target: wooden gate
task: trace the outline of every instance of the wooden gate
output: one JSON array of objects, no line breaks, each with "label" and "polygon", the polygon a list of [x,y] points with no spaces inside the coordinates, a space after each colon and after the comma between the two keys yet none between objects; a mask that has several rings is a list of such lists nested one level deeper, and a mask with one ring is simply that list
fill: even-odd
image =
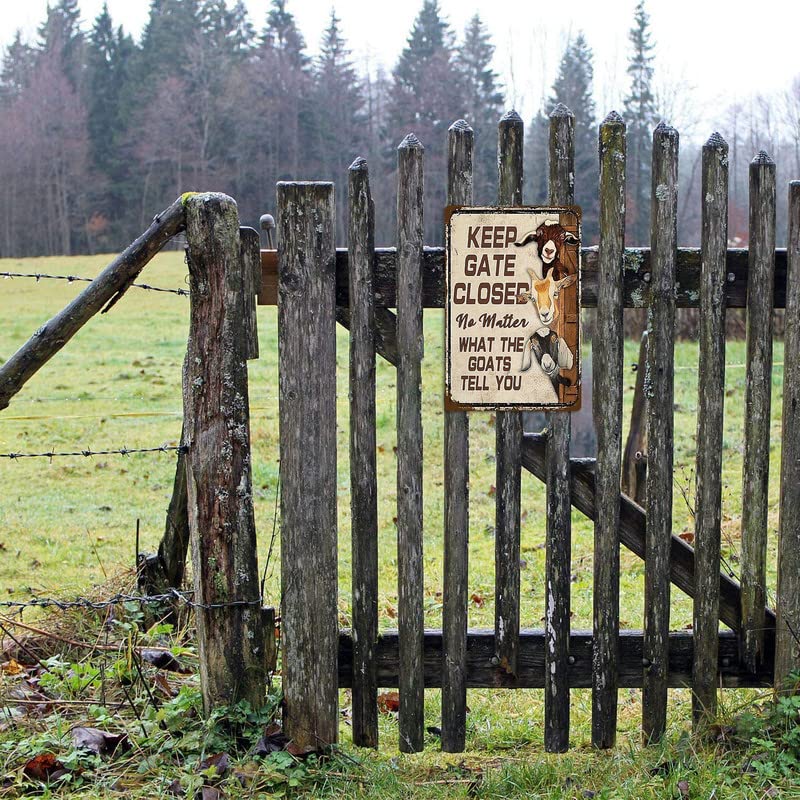
[{"label": "wooden gate", "polygon": [[[400,687],[400,750],[422,749],[424,688],[442,687],[442,746],[447,752],[465,749],[466,688],[545,688],[545,745],[550,752],[568,749],[571,688],[592,688],[592,742],[606,748],[615,744],[618,688],[642,687],[642,728],[645,741],[658,740],[665,730],[668,688],[692,686],[695,724],[700,728],[715,717],[718,687],[781,686],[798,661],[800,614],[800,181],[790,184],[789,252],[775,249],[775,167],[763,152],[750,166],[750,250],[727,249],[727,144],[715,133],[702,148],[702,245],[700,250],[676,247],[678,131],[661,123],[653,133],[651,248],[625,249],[625,124],[614,112],[599,127],[600,245],[582,250],[583,307],[596,307],[594,411],[598,459],[569,460],[570,416],[551,413],[546,434],[523,434],[520,412],[497,413],[495,630],[467,630],[469,421],[464,411],[445,412],[443,630],[423,629],[422,436],[420,377],[423,308],[443,307],[444,249],[423,246],[423,145],[410,133],[398,147],[397,248],[375,249],[367,163],[358,158],[349,170],[349,248],[334,248],[334,186],[328,182],[278,184],[277,253],[263,250],[261,304],[279,304],[282,548],[282,641],[286,731],[300,745],[318,746],[338,740],[338,689],[352,687],[354,742],[377,746],[377,687]],[[725,377],[725,306],[747,308],[747,360],[741,586],[720,570],[722,419]],[[700,335],[695,549],[672,533],[673,435],[673,334],[675,307],[700,307]],[[398,630],[378,635],[375,353],[397,367]],[[624,307],[648,307],[649,344],[644,384],[648,402],[647,500],[642,508],[620,492]],[[350,441],[353,587],[352,630],[339,630],[337,601],[336,430],[335,323],[350,329]],[[765,595],[773,307],[787,307],[777,622]],[[520,474],[524,468],[547,484],[545,629],[523,629],[520,617]],[[595,521],[593,631],[570,631],[571,506]],[[550,197],[532,199],[556,204],[573,203],[573,115],[560,104],[550,117]],[[498,123],[499,204],[522,205],[523,123],[513,111]],[[646,561],[644,630],[619,630],[619,547],[621,543]],[[473,131],[459,120],[448,131],[448,204],[472,204]],[[694,598],[694,630],[670,632],[670,583]]]}]

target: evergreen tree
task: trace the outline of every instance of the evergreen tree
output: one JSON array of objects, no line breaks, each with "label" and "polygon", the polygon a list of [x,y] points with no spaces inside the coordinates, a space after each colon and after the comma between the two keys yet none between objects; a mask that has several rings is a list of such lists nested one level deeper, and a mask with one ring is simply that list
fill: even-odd
[{"label": "evergreen tree", "polygon": [[286,0],[272,0],[272,7],[267,16],[267,23],[263,35],[264,42],[274,49],[282,58],[288,60],[291,65],[296,68],[304,68],[308,66],[310,59],[305,53],[306,44],[304,38],[296,25],[294,17],[286,8]]},{"label": "evergreen tree", "polygon": [[542,205],[548,202],[549,186],[549,119],[546,113],[540,109],[534,116],[526,132],[524,177],[525,183],[525,203]]},{"label": "evergreen tree", "polygon": [[652,150],[652,131],[656,121],[655,99],[652,86],[653,72],[653,46],[649,26],[649,18],[644,6],[644,0],[639,0],[634,13],[634,23],[629,33],[629,38],[632,48],[629,58],[627,72],[630,78],[630,90],[624,101],[624,116],[627,127],[627,210],[626,217],[627,239],[630,244],[641,246],[649,243],[651,154]]},{"label": "evergreen tree", "polygon": [[22,40],[21,30],[17,30],[14,39],[5,51],[0,74],[0,107],[6,106],[19,96],[27,85],[34,60],[34,50]]},{"label": "evergreen tree", "polygon": [[[332,10],[328,26],[323,35],[319,55],[314,66],[313,106],[314,111],[313,138],[313,156],[321,177],[343,185],[346,180],[348,166],[361,151],[366,139],[364,135],[364,96],[363,89],[352,63],[350,53],[341,34],[336,13]],[[340,213],[337,220],[337,234],[341,242],[345,240],[345,215]],[[343,209],[345,204],[339,204],[339,210]]]},{"label": "evergreen tree", "polygon": [[456,57],[456,63],[462,77],[464,89],[464,106],[467,120],[474,129],[474,194],[477,202],[494,202],[496,196],[497,174],[496,147],[496,125],[502,113],[504,99],[497,74],[491,66],[495,48],[480,16],[476,13],[467,24],[462,45]]},{"label": "evergreen tree", "polygon": [[48,4],[46,19],[38,29],[39,41],[39,50],[44,53],[55,54],[60,58],[64,72],[74,89],[80,89],[85,55],[84,51],[85,39],[80,27],[80,11],[78,7],[78,0],[59,0],[52,8]]},{"label": "evergreen tree", "polygon": [[560,102],[567,106],[574,114],[575,173],[576,177],[575,201],[583,209],[582,232],[585,241],[595,243],[599,229],[597,132],[596,123],[596,110],[592,92],[593,70],[593,55],[581,31],[575,39],[568,43],[562,57],[550,100],[550,109]]},{"label": "evergreen tree", "polygon": [[91,209],[94,218],[95,246],[118,247],[124,242],[126,231],[130,229],[130,214],[135,191],[131,184],[130,158],[124,147],[130,116],[123,101],[130,81],[129,71],[135,54],[135,46],[131,37],[125,34],[121,27],[115,31],[107,5],[106,2],[95,20],[87,44],[87,118],[90,160],[96,174],[90,197]]},{"label": "evergreen tree", "polygon": [[453,33],[447,21],[442,18],[438,0],[424,0],[422,8],[415,20],[405,48],[402,52],[393,73],[394,78],[389,109],[391,140],[387,142],[387,166],[394,163],[396,156],[395,148],[406,133],[413,130],[425,148],[425,202],[429,211],[425,215],[425,239],[432,243],[441,242],[443,237],[441,210],[445,205],[447,167],[446,160],[447,129],[452,122],[465,115],[463,78],[455,62]]},{"label": "evergreen tree", "polygon": [[[200,17],[198,0],[152,0],[149,17],[143,33],[136,72],[136,81],[142,93],[149,97],[154,94],[157,85],[167,77],[173,76],[183,78],[186,74],[189,55],[200,31]],[[138,100],[145,100],[144,96]]]}]

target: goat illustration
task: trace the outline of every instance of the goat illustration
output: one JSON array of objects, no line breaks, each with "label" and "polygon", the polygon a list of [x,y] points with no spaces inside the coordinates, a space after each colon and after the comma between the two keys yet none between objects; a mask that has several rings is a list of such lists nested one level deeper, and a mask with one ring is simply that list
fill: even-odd
[{"label": "goat illustration", "polygon": [[537,279],[543,279],[552,274],[558,281],[571,273],[563,261],[564,248],[568,245],[577,245],[579,240],[574,234],[566,230],[558,223],[545,222],[534,231],[528,233],[519,241],[514,243],[516,247],[524,247],[535,243],[535,260],[538,270],[534,270],[537,274]]},{"label": "goat illustration", "polygon": [[562,369],[570,370],[574,363],[574,357],[565,340],[551,330],[560,315],[558,300],[560,291],[576,283],[577,276],[573,274],[559,279],[554,278],[554,272],[550,271],[543,280],[537,279],[535,271],[528,269],[532,291],[519,293],[519,300],[532,303],[536,311],[540,324],[526,339],[522,355],[521,372],[529,371],[534,356],[544,372],[556,386],[560,384],[569,385],[569,380],[558,373]]}]

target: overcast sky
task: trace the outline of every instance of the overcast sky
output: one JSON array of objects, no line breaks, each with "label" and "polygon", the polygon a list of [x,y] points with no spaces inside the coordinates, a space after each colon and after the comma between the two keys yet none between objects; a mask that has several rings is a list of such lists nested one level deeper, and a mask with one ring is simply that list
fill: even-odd
[{"label": "overcast sky", "polygon": [[[786,89],[800,70],[797,36],[800,29],[800,3],[793,0],[762,0],[752,3],[697,0],[652,0],[647,4],[656,50],[657,85],[672,88],[672,123],[686,128],[690,109],[700,116],[695,132],[705,138],[731,102],[744,100],[754,92],[778,92]],[[440,0],[440,6],[459,36],[469,18],[478,11],[488,26],[497,47],[496,67],[505,85],[509,105],[514,105],[527,117],[535,111],[552,82],[565,41],[582,28],[595,55],[595,81],[598,112],[602,115],[619,105],[626,88],[627,35],[636,0],[574,0],[561,4],[537,4],[531,0]],[[373,67],[380,63],[390,69],[401,50],[422,1],[392,2],[378,0],[289,0],[288,7],[295,15],[311,52],[315,52],[333,5],[336,10],[357,62]],[[47,0],[0,0],[0,43],[7,44],[18,27],[32,40],[38,23],[44,17]],[[138,37],[148,16],[149,0],[107,0],[113,19]],[[262,29],[270,0],[245,0],[256,28]],[[80,5],[87,29],[102,6],[102,0],[81,0]]]}]

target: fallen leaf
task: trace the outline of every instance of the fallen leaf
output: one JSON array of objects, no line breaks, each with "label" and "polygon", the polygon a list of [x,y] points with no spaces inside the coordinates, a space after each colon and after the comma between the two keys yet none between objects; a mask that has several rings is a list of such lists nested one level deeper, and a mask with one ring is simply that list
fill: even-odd
[{"label": "fallen leaf", "polygon": [[57,779],[69,772],[53,753],[41,753],[30,760],[23,766],[23,772],[27,777],[37,781],[46,782]]},{"label": "fallen leaf", "polygon": [[496,487],[493,485],[491,485],[487,493],[488,496],[494,496],[496,493]]},{"label": "fallen leaf", "polygon": [[199,772],[204,772],[213,768],[215,771],[215,777],[222,777],[227,773],[229,762],[229,754],[222,752],[211,756],[201,761],[198,767]]},{"label": "fallen leaf", "polygon": [[78,726],[72,729],[71,734],[75,747],[93,752],[99,755],[111,755],[120,747],[124,751],[131,747],[126,733],[114,734],[94,728]]},{"label": "fallen leaf", "polygon": [[208,786],[204,786],[196,793],[197,800],[219,800],[224,797],[220,790],[215,787]]},{"label": "fallen leaf", "polygon": [[167,788],[167,792],[171,795],[179,797],[185,797],[185,791],[182,786],[180,780],[176,778]]},{"label": "fallen leaf", "polygon": [[144,662],[156,667],[156,668],[183,674],[191,673],[191,670],[182,665],[170,652],[164,650],[148,649],[142,649],[139,654],[141,658]]},{"label": "fallen leaf", "polygon": [[266,727],[263,735],[256,745],[253,751],[253,756],[265,756],[273,752],[285,750],[288,740],[284,734],[281,727],[274,722]]},{"label": "fallen leaf", "polygon": [[385,692],[379,694],[377,700],[379,713],[390,713],[399,712],[400,701],[399,692],[395,691]]},{"label": "fallen leaf", "polygon": [[293,756],[300,759],[304,758],[316,752],[316,748],[310,746],[302,747],[290,741],[285,750]]},{"label": "fallen leaf", "polygon": [[682,780],[677,783],[677,787],[680,793],[681,798],[689,798],[689,784],[687,780]]},{"label": "fallen leaf", "polygon": [[691,531],[684,531],[679,534],[679,538],[683,540],[689,544],[693,544],[695,539],[695,533]]},{"label": "fallen leaf", "polygon": [[24,668],[13,658],[8,662],[4,662],[0,668],[3,674],[11,676],[17,675],[23,672]]},{"label": "fallen leaf", "polygon": [[389,618],[394,619],[397,617],[397,609],[391,604],[387,603],[385,607],[385,613]]},{"label": "fallen leaf", "polygon": [[479,608],[483,608],[485,604],[485,600],[482,594],[476,593],[472,593],[470,598],[472,603]]},{"label": "fallen leaf", "polygon": [[154,679],[154,685],[165,697],[172,698],[177,696],[178,692],[169,682],[166,676],[160,673],[157,673]]}]

